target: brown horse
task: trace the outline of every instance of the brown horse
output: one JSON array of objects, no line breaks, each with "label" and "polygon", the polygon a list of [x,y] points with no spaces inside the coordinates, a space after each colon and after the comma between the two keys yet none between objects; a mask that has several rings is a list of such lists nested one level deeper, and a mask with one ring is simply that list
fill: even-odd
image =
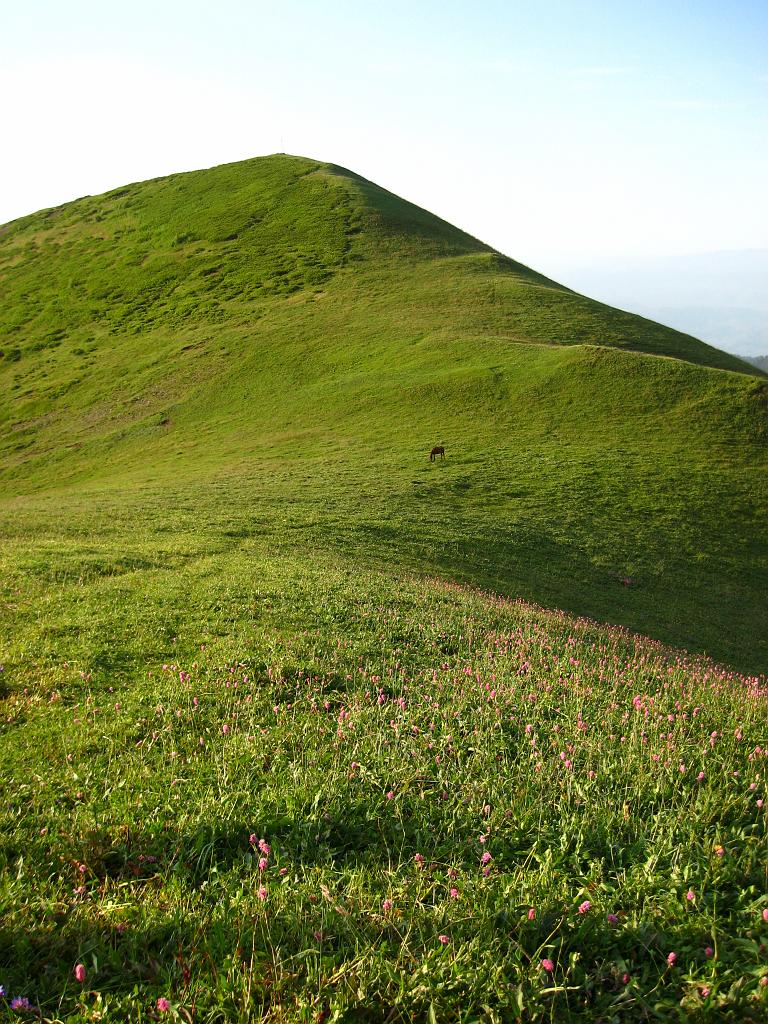
[{"label": "brown horse", "polygon": [[430,454],[430,461],[435,461],[435,457],[440,456],[443,460],[445,456],[445,450],[443,446],[435,446],[432,450]]}]

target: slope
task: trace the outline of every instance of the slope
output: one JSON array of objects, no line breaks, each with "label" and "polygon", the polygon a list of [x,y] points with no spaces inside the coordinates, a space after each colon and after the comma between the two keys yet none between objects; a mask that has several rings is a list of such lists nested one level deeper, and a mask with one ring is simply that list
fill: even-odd
[{"label": "slope", "polygon": [[[234,545],[256,534],[278,547],[335,551],[359,559],[434,572],[626,625],[754,669],[768,664],[765,590],[768,544],[764,531],[768,389],[741,361],[667,328],[594,302],[493,251],[447,223],[341,168],[282,155],[143,183],[27,217],[3,228],[0,250],[3,295],[0,470],[7,535],[43,537],[61,512],[74,529],[97,535],[123,523],[127,554],[138,526],[151,516],[157,530],[191,537],[204,517],[200,552],[226,535]],[[447,462],[431,467],[424,453],[441,441],[448,448]]]}]

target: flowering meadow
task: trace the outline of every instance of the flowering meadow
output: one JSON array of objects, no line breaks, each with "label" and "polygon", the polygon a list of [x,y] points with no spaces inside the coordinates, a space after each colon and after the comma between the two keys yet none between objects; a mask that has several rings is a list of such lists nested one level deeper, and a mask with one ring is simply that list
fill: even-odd
[{"label": "flowering meadow", "polygon": [[[5,651],[1,757],[0,1019],[63,1021],[469,1022],[691,1020],[765,1021],[768,1014],[768,680],[741,676],[625,631],[435,580],[356,567],[339,559],[273,555],[219,556],[169,576],[160,572],[64,579],[45,601],[45,620],[22,611],[42,599],[18,579],[14,592],[20,631]],[[97,634],[123,653],[109,664],[94,644]]]}]

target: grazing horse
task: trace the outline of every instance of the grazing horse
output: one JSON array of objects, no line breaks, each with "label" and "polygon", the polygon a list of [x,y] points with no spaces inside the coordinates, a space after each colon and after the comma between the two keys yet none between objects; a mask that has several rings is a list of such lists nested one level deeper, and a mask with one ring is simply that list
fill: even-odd
[{"label": "grazing horse", "polygon": [[435,446],[432,450],[430,454],[430,461],[435,461],[435,457],[440,456],[443,460],[445,456],[445,450],[443,446]]}]

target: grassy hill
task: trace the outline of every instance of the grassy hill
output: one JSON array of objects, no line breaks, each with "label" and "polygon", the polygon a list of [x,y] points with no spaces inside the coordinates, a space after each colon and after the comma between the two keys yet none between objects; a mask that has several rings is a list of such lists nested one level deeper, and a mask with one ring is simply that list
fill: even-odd
[{"label": "grassy hill", "polygon": [[[753,670],[768,665],[764,592],[768,551],[765,524],[768,385],[743,362],[685,335],[585,298],[510,260],[450,225],[343,169],[296,157],[276,156],[140,183],[21,219],[1,229],[0,270],[4,300],[0,312],[0,480],[6,521],[58,509],[111,503],[127,516],[196,494],[194,508],[233,537],[266,531],[277,543],[339,551],[378,564],[402,564],[622,624]],[[434,443],[446,444],[447,461],[431,466],[425,456]]]},{"label": "grassy hill", "polygon": [[[349,171],[281,155],[138,184],[21,219],[0,232],[0,1019],[223,1022],[445,1022],[695,1020],[762,1021],[768,1008],[765,767],[768,708],[765,677],[767,662],[768,381],[737,359],[672,330],[581,297]],[[427,461],[433,444],[445,445],[445,461]]]}]

